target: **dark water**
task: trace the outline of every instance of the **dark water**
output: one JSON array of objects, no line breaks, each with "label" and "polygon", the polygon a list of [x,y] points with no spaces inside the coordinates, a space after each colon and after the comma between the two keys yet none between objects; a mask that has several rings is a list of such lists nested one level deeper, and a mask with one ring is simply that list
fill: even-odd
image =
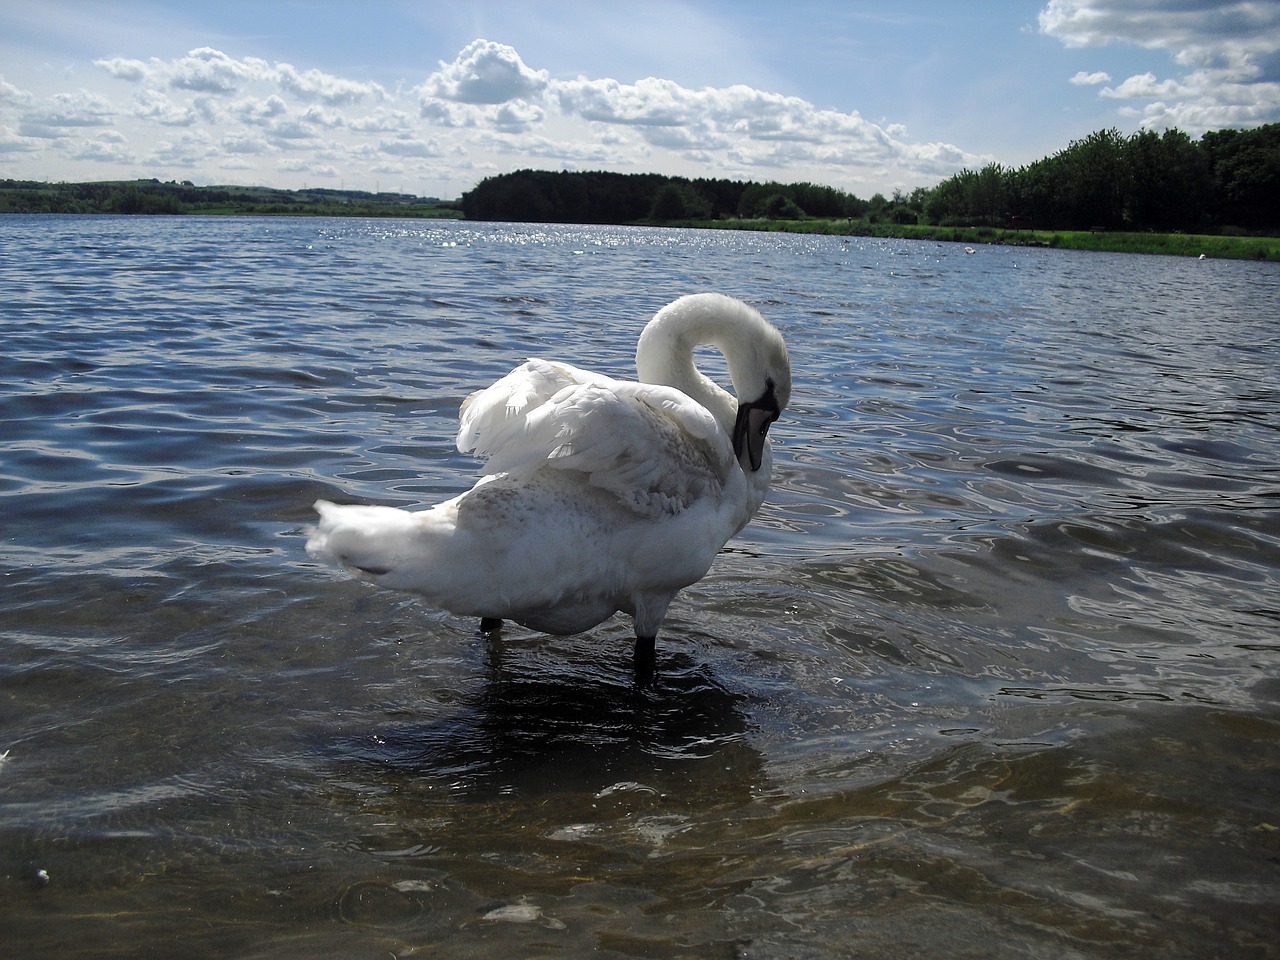
[{"label": "dark water", "polygon": [[[369,957],[1260,957],[1280,955],[1280,270],[1274,265],[755,234],[360,221],[0,218],[0,926],[6,956]],[[708,288],[742,296],[785,330],[795,364],[796,398],[775,432],[775,487],[759,518],[671,608],[656,688],[632,689],[626,618],[570,639],[515,632],[488,649],[470,624],[342,578],[302,551],[316,497],[422,506],[468,487],[477,465],[451,448],[458,403],[530,354],[550,355],[626,376],[642,321],[675,295]]]}]

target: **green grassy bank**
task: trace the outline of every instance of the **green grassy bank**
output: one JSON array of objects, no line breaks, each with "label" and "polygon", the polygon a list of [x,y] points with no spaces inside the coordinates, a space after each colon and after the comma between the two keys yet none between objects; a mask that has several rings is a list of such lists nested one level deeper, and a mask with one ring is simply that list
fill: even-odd
[{"label": "green grassy bank", "polygon": [[798,220],[731,219],[699,221],[683,221],[666,225],[672,226],[908,239],[968,244],[992,244],[1100,251],[1233,259],[1280,261],[1280,238],[1272,237],[1107,231],[1057,231],[1009,230],[986,227],[960,227],[866,222],[858,220],[813,218]]}]

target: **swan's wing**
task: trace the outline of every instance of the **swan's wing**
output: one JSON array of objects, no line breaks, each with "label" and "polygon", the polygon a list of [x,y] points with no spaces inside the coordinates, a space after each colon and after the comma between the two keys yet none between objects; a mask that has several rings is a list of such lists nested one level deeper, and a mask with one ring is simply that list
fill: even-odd
[{"label": "swan's wing", "polygon": [[533,359],[518,367],[489,387],[471,394],[461,405],[459,430],[456,441],[459,451],[488,458],[528,447],[528,419],[531,413],[551,399],[565,387],[592,381],[597,376],[569,365]]},{"label": "swan's wing", "polygon": [[612,493],[622,504],[643,516],[677,513],[703,496],[718,496],[735,462],[731,442],[709,411],[678,390],[663,386],[617,381],[566,365],[530,361],[491,387],[472,395],[463,406],[459,449],[488,457],[488,471],[518,473],[543,467],[583,473],[591,485]]},{"label": "swan's wing", "polygon": [[622,504],[644,516],[678,513],[702,497],[719,495],[735,462],[731,442],[709,411],[678,390],[662,386],[614,381],[607,386],[593,383],[564,390],[541,412],[555,429],[555,443],[547,455],[547,467],[586,473],[592,485],[613,493]]}]

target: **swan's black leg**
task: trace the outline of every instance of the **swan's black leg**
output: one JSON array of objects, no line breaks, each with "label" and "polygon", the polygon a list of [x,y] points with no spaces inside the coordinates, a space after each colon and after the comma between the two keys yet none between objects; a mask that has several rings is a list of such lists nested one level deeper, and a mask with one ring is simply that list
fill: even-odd
[{"label": "swan's black leg", "polygon": [[635,642],[634,657],[635,682],[639,687],[647,686],[653,681],[656,667],[656,636],[643,637],[638,635]]},{"label": "swan's black leg", "polygon": [[501,630],[503,620],[496,618],[482,618],[478,638],[484,644],[486,665],[491,676],[491,681],[496,689],[500,688],[503,678],[503,665],[505,650],[505,645]]}]

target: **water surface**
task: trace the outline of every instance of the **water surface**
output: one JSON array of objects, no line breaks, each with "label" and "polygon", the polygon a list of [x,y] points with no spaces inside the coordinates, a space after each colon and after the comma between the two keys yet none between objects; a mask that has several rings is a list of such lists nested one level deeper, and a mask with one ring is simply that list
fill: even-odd
[{"label": "water surface", "polygon": [[[0,935],[16,956],[358,957],[595,955],[609,957],[1273,957],[1280,860],[1280,528],[1277,443],[1280,409],[1280,270],[1275,265],[871,240],[622,228],[327,220],[3,217],[0,239]],[[487,646],[472,624],[341,577],[302,550],[315,498],[421,507],[468,488],[479,465],[452,448],[458,403],[530,355],[548,355],[627,377],[642,322],[674,296],[707,288],[747,299],[786,333],[794,361],[795,398],[774,431],[775,485],[758,518],[674,604],[659,643],[659,683],[633,689],[627,618],[563,639],[513,629]]]}]

